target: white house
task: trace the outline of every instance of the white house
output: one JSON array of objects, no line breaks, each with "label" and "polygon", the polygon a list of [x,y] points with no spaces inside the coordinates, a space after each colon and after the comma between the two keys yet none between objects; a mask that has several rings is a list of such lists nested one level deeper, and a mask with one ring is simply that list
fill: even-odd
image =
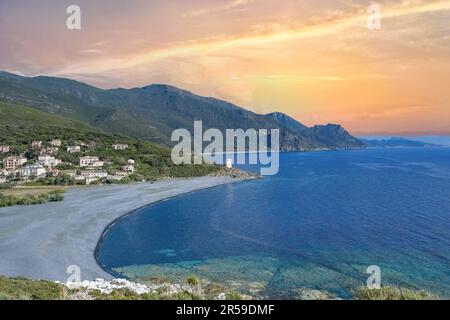
[{"label": "white house", "polygon": [[127,150],[129,146],[127,145],[129,144],[113,144],[112,147],[114,150]]},{"label": "white house", "polygon": [[45,177],[46,175],[46,169],[42,166],[38,164],[33,164],[35,165],[30,165],[23,167],[19,169],[19,175],[20,177],[25,179],[32,178],[38,178]]},{"label": "white house", "polygon": [[41,149],[39,153],[41,155],[57,155],[59,150],[59,148],[57,147],[48,147]]},{"label": "white house", "polygon": [[100,178],[92,177],[94,178],[87,177],[84,179],[86,184],[89,185],[93,183],[94,182],[98,181],[99,179]]},{"label": "white house", "polygon": [[0,153],[4,153],[3,154],[10,152],[10,146],[8,145],[0,145]]},{"label": "white house", "polygon": [[108,180],[116,181],[120,181],[124,179],[127,176],[125,175],[126,176],[120,175],[108,175]]},{"label": "white house", "polygon": [[32,141],[32,145],[31,143],[32,148],[34,148],[38,149],[42,147],[42,141]]},{"label": "white house", "polygon": [[79,166],[82,167],[102,167],[104,166],[104,162],[99,160],[99,158],[94,156],[87,156],[85,157],[80,157],[79,160]]},{"label": "white house", "polygon": [[60,147],[62,143],[60,139],[54,139],[50,141],[51,146],[56,147]]},{"label": "white house", "polygon": [[130,165],[135,165],[135,160],[131,159],[130,159],[126,162]]},{"label": "white house", "polygon": [[126,177],[130,174],[128,172],[120,171],[116,171],[115,174],[115,176]]},{"label": "white house", "polygon": [[85,178],[95,178],[99,179],[106,178],[108,177],[108,173],[106,171],[88,170],[87,171],[83,171],[81,172],[81,176]]},{"label": "white house", "polygon": [[122,171],[129,173],[134,173],[134,166],[132,165],[125,165],[121,167]]},{"label": "white house", "polygon": [[68,146],[67,148],[67,152],[71,154],[76,153],[82,152],[81,151],[81,150],[80,146]]},{"label": "white house", "polygon": [[37,163],[43,166],[48,167],[54,167],[60,164],[61,162],[61,160],[57,159],[54,157],[47,155],[43,155],[45,156],[39,156],[38,159]]}]

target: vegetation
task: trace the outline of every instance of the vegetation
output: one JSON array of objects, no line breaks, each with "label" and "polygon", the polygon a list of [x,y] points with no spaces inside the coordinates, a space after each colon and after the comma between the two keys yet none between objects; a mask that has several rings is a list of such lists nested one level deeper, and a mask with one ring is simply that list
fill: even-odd
[{"label": "vegetation", "polygon": [[234,301],[236,301],[243,300],[242,296],[238,293],[233,291],[233,292],[228,293],[226,296],[227,300]]},{"label": "vegetation", "polygon": [[6,207],[18,205],[33,205],[42,204],[48,202],[56,202],[64,200],[64,190],[55,190],[49,192],[37,194],[26,194],[22,196],[7,195],[0,193],[0,207]]},{"label": "vegetation", "polygon": [[358,288],[355,294],[355,298],[359,300],[431,300],[438,298],[426,291],[421,290],[421,291],[403,288],[387,286],[380,289],[369,289],[365,287]]},{"label": "vegetation", "polygon": [[198,278],[193,275],[192,275],[187,278],[187,283],[192,286],[196,286],[199,285],[200,282]]},{"label": "vegetation", "polygon": [[223,130],[229,128],[280,129],[280,146],[283,151],[294,150],[298,151],[323,149],[350,148],[362,148],[364,144],[352,136],[341,127],[333,125],[308,128],[285,115],[280,114],[260,115],[223,101],[195,95],[177,88],[165,85],[154,85],[132,89],[104,90],[75,81],[67,79],[43,77],[28,78],[0,72],[0,99],[29,106],[47,112],[83,121],[106,132],[115,133],[163,144],[171,145],[170,137],[173,130],[180,128],[192,129],[194,120],[202,120],[205,127]]},{"label": "vegetation", "polygon": [[[16,155],[23,153],[30,161],[36,158],[36,150],[30,149],[31,140],[39,140],[44,142],[44,147],[48,147],[48,141],[56,138],[61,140],[62,144],[56,156],[64,162],[58,169],[77,169],[76,165],[80,156],[97,156],[107,162],[105,168],[110,174],[120,170],[122,165],[126,164],[128,159],[133,159],[136,163],[136,171],[125,180],[125,182],[147,180],[152,180],[163,177],[182,177],[203,176],[215,171],[219,168],[214,165],[175,165],[171,160],[171,150],[166,147],[149,142],[113,134],[108,134],[79,121],[72,120],[23,106],[0,102],[0,144],[11,145],[11,154]],[[76,183],[69,177],[60,176],[50,178],[40,179],[37,185],[72,185]],[[68,145],[79,145],[83,142],[85,144],[80,153],[72,154],[65,152]],[[113,150],[111,146],[116,143],[126,144],[130,147],[126,150]],[[0,161],[7,156],[0,154]]]},{"label": "vegetation", "polygon": [[98,300],[200,300],[200,297],[186,291],[171,295],[159,293],[138,294],[128,289],[117,289],[108,294],[102,293],[98,290],[87,291],[82,289],[76,290],[72,290],[63,285],[49,281],[39,280],[30,280],[22,277],[16,278],[8,278],[0,276],[0,300],[68,300],[75,299]]},{"label": "vegetation", "polygon": [[0,277],[0,300],[57,300],[62,299],[64,286],[50,281],[35,281],[23,278],[10,278]]}]

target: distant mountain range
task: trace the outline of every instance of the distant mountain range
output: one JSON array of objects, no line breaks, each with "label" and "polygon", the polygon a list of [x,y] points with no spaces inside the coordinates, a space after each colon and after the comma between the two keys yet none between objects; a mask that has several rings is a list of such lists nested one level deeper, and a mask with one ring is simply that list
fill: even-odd
[{"label": "distant mountain range", "polygon": [[409,138],[397,137],[392,137],[390,138],[381,139],[373,138],[362,138],[361,140],[367,147],[372,148],[376,147],[377,148],[383,148],[406,147],[437,147],[441,145],[421,141],[413,140]]},{"label": "distant mountain range", "polygon": [[216,128],[223,130],[228,128],[255,129],[280,129],[280,147],[282,151],[301,151],[364,148],[365,144],[349,133],[340,125],[332,124],[309,127],[282,113],[273,113],[266,115],[258,114],[224,101],[208,97],[203,97],[169,85],[151,85],[141,88],[104,90],[70,79],[47,77],[25,77],[5,72],[0,72],[0,101],[28,106],[46,112],[78,120],[109,133],[114,133],[167,145],[171,144],[170,137],[173,130],[180,128],[192,129],[195,120],[202,120],[204,128]]}]

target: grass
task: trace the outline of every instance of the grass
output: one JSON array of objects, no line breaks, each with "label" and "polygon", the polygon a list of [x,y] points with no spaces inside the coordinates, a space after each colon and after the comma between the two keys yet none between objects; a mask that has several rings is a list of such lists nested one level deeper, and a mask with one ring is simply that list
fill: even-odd
[{"label": "grass", "polygon": [[10,278],[0,277],[0,300],[57,300],[62,299],[64,287],[61,285],[48,281],[35,281],[23,278]]},{"label": "grass", "polygon": [[12,196],[19,197],[27,195],[35,195],[35,196],[48,193],[48,192],[57,191],[65,191],[71,188],[73,188],[76,186],[17,186],[15,187],[10,189],[0,190],[0,193],[6,196]]},{"label": "grass", "polygon": [[64,190],[57,189],[49,191],[45,190],[42,192],[35,192],[34,194],[30,193],[23,193],[19,195],[0,193],[0,207],[7,207],[19,205],[34,205],[41,204],[49,202],[58,202],[64,200]]},{"label": "grass", "polygon": [[85,290],[71,290],[63,285],[49,281],[39,280],[32,280],[20,277],[16,278],[8,278],[0,276],[0,300],[71,300],[75,299],[98,300],[200,300],[203,298],[189,292],[185,291],[172,295],[153,293],[144,294],[140,295],[128,289],[118,289],[114,290],[109,294],[102,293],[98,290],[87,291]]},{"label": "grass", "polygon": [[434,300],[439,299],[429,292],[422,290],[419,291],[417,290],[402,288],[390,286],[387,286],[380,289],[369,289],[365,287],[358,288],[355,294],[355,298],[358,300]]}]

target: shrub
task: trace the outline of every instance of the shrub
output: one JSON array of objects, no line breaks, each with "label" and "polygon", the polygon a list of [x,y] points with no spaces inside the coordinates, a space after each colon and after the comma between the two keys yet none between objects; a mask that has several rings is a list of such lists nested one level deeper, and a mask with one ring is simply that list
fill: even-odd
[{"label": "shrub", "polygon": [[191,286],[197,286],[200,282],[198,278],[196,276],[192,275],[187,278],[187,283]]},{"label": "shrub", "polygon": [[394,287],[390,286],[387,286],[380,289],[369,289],[365,287],[358,288],[355,294],[355,298],[359,300],[432,300],[437,298],[430,293],[423,290],[419,291],[410,289]]},{"label": "shrub", "polygon": [[242,296],[239,294],[233,291],[231,292],[226,295],[226,299],[229,300],[233,301],[233,300],[235,301],[242,300]]}]

